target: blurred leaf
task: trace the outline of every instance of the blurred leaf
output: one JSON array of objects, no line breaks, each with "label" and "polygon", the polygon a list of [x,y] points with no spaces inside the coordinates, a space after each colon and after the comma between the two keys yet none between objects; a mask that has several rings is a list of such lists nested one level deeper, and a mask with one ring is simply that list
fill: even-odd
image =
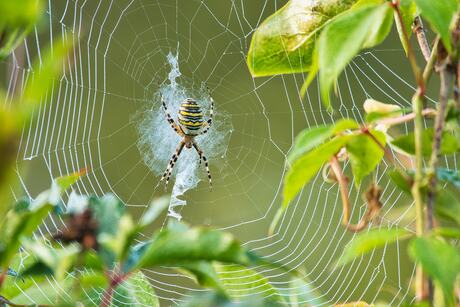
[{"label": "blurred leaf", "polygon": [[[23,291],[17,296],[11,299],[12,302],[16,304],[47,306],[51,305],[54,306],[59,306],[59,302],[63,300],[64,296],[68,298],[68,292],[70,290],[72,282],[69,278],[64,281],[59,282],[46,280],[40,283],[34,283],[29,287]],[[33,298],[33,301],[30,299]]]},{"label": "blurred leaf", "polygon": [[53,276],[59,281],[64,280],[68,272],[70,272],[74,265],[80,250],[79,246],[75,244],[60,248],[55,248],[49,247],[38,241],[23,240],[23,247],[36,258],[37,262],[24,270],[21,274],[23,278],[29,275],[39,275],[44,274],[36,269],[48,267],[53,272]]},{"label": "blurred leaf", "polygon": [[3,266],[8,266],[8,264],[19,249],[21,237],[28,237],[36,230],[46,216],[56,207],[60,204],[61,195],[64,191],[55,179],[50,189],[41,193],[33,200],[28,202],[21,199],[21,205],[16,207],[8,213],[7,217],[2,222],[0,230],[0,264]]},{"label": "blurred leaf", "polygon": [[[415,2],[412,0],[401,0],[399,5],[401,14],[403,20],[403,24],[404,30],[407,34],[410,39],[412,32],[412,25],[417,15],[417,8]],[[401,43],[407,56],[408,46],[403,34],[403,30],[399,22],[396,22],[397,29]]]},{"label": "blurred leaf", "polygon": [[128,306],[145,306],[158,307],[160,306],[158,298],[155,293],[154,289],[146,277],[142,272],[137,272],[129,277],[125,282],[118,286],[114,294],[113,302],[122,302]]},{"label": "blurred leaf", "polygon": [[122,262],[128,257],[128,253],[130,248],[138,234],[137,229],[138,229],[134,223],[130,215],[127,214],[122,216],[118,222],[117,232],[114,234],[103,232],[98,236],[98,242],[108,250],[114,253],[116,260]]},{"label": "blurred leaf", "polygon": [[97,272],[90,270],[85,270],[80,272],[78,277],[80,286],[81,286],[82,290],[86,290],[90,289],[95,288],[105,289],[108,285],[108,281],[106,275],[101,271]]},{"label": "blurred leaf", "polygon": [[363,301],[359,301],[357,302],[353,302],[349,303],[339,304],[334,305],[334,307],[370,307],[373,305],[370,305],[367,303]]},{"label": "blurred leaf", "polygon": [[[414,133],[412,132],[397,138],[391,141],[392,145],[403,152],[410,155],[415,155],[415,142]],[[460,149],[460,145],[455,137],[451,134],[445,131],[442,136],[441,149],[441,154],[452,154],[456,152]],[[424,157],[428,157],[431,155],[432,147],[432,143],[434,135],[432,128],[428,128],[423,131],[423,146],[422,151]]]},{"label": "blurred leaf", "polygon": [[440,1],[424,0],[414,0],[421,12],[422,17],[426,19],[430,24],[434,31],[440,35],[446,49],[450,52],[452,52],[451,35],[449,30],[453,17],[457,10],[458,4],[457,0],[444,0]]},{"label": "blurred leaf", "polygon": [[297,277],[293,277],[289,283],[289,287],[282,292],[284,294],[283,297],[287,299],[289,306],[293,307],[306,306],[319,306],[327,304],[322,298],[323,296],[313,284],[312,282],[303,278]]},{"label": "blurred leaf", "polygon": [[283,302],[283,300],[276,289],[270,284],[268,279],[255,271],[244,267],[240,265],[230,265],[214,263],[214,267],[227,294],[231,299],[238,300],[245,297],[249,297],[259,295],[263,295],[267,300],[279,302]]},{"label": "blurred leaf", "polygon": [[211,288],[220,293],[225,293],[224,287],[214,267],[211,262],[207,261],[185,261],[176,265],[178,270],[186,274],[191,276],[198,284],[204,287]]},{"label": "blurred leaf", "polygon": [[80,195],[78,194],[74,191],[72,191],[67,202],[66,210],[66,214],[71,214],[76,215],[81,214],[87,209],[89,202],[89,198],[85,195]]},{"label": "blurred leaf", "polygon": [[388,174],[395,185],[401,190],[406,193],[411,194],[411,190],[413,179],[413,178],[401,170],[395,168],[395,169],[391,170]]},{"label": "blurred leaf", "polygon": [[[355,180],[355,185],[359,186],[363,178],[372,172],[381,161],[384,155],[384,151],[381,147],[385,147],[386,141],[385,136],[382,132],[374,130],[368,131],[373,137],[367,134],[359,134],[352,137],[347,141],[346,148],[349,155],[352,169]],[[376,141],[380,142],[380,146],[378,145]]]},{"label": "blurred leaf", "polygon": [[405,230],[400,228],[392,228],[390,229],[373,229],[367,232],[360,233],[356,235],[350,243],[346,246],[342,255],[338,261],[338,265],[344,265],[350,262],[354,259],[360,257],[364,254],[369,252],[377,248],[382,247],[389,243],[392,243],[398,240],[408,239],[412,234]]},{"label": "blurred leaf", "polygon": [[445,188],[444,190],[436,195],[436,199],[435,212],[436,216],[446,218],[457,223],[460,226],[460,203],[459,199],[455,194]]},{"label": "blurred leaf", "polygon": [[127,272],[131,271],[137,264],[142,256],[143,256],[145,252],[149,247],[150,242],[144,242],[137,244],[130,247],[127,258],[124,262],[122,267],[122,271],[126,273]]},{"label": "blurred leaf", "polygon": [[455,187],[460,188],[460,176],[458,171],[457,170],[441,168],[437,168],[437,176],[440,181],[443,181],[448,182],[454,185]]},{"label": "blurred leaf", "polygon": [[434,233],[437,235],[448,238],[459,239],[460,239],[460,230],[459,228],[447,227],[438,227],[434,229]]},{"label": "blurred leaf", "polygon": [[0,60],[2,60],[12,52],[34,26],[40,16],[44,11],[43,1],[35,0],[0,0],[0,12],[2,12],[2,18],[0,21]]},{"label": "blurred leaf", "polygon": [[225,295],[218,293],[199,293],[199,294],[191,296],[184,302],[179,306],[184,307],[285,307],[285,304],[275,301],[270,300],[266,298],[257,296],[248,298],[244,300],[240,300],[237,302],[233,302],[228,299]]},{"label": "blurred leaf", "polygon": [[318,41],[319,79],[321,90],[321,96],[325,105],[329,108],[330,102],[329,91],[336,81],[340,74],[353,57],[357,55],[362,48],[370,48],[383,41],[389,32],[393,19],[389,17],[393,14],[391,7],[387,3],[380,5],[372,5],[364,6],[345,12],[336,18],[324,28]]},{"label": "blurred leaf", "polygon": [[144,227],[152,223],[164,210],[168,208],[170,201],[170,197],[168,196],[164,196],[160,198],[158,198],[153,200],[148,209],[143,215],[141,218],[140,223],[140,227]]},{"label": "blurred leaf", "polygon": [[342,132],[348,129],[358,129],[359,125],[353,120],[349,119],[343,119],[336,122],[335,124],[318,126],[308,129],[304,130],[298,134],[295,140],[294,146],[287,158],[289,163],[291,164],[298,158],[309,151],[320,145],[333,136]]},{"label": "blurred leaf", "polygon": [[317,1],[313,0],[295,1],[291,0],[287,4],[265,20],[256,30],[251,41],[250,49],[248,53],[247,64],[250,71],[253,76],[264,76],[277,74],[303,72],[309,70],[311,63],[311,59],[316,39],[324,24],[335,16],[348,9],[357,0],[337,0]]},{"label": "blurred leaf", "polygon": [[136,265],[135,268],[147,268],[160,265],[169,266],[174,266],[178,263],[186,261],[199,261],[204,260],[247,265],[250,261],[250,257],[240,244],[230,233],[199,227],[189,228],[182,224],[176,223],[167,229],[162,230],[155,235]]},{"label": "blurred leaf", "polygon": [[454,306],[454,299],[453,295],[454,285],[460,271],[460,252],[457,247],[452,246],[446,242],[433,238],[415,238],[410,242],[408,250],[411,258],[422,266],[423,270],[441,286],[443,290],[446,303],[449,306]]},{"label": "blurred leaf", "polygon": [[60,189],[65,190],[69,189],[73,184],[77,182],[80,178],[86,174],[86,169],[82,169],[81,171],[75,172],[71,174],[59,177],[55,179],[56,184],[58,185]]},{"label": "blurred leaf", "polygon": [[100,198],[92,196],[89,200],[89,206],[94,216],[97,220],[99,225],[99,234],[105,233],[115,235],[118,230],[118,225],[121,218],[125,212],[125,206],[118,198],[111,194],[107,194]]}]

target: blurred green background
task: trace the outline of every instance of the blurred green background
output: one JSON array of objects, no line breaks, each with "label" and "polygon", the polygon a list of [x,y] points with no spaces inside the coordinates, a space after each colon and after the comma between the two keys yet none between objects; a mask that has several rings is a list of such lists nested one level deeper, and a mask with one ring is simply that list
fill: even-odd
[{"label": "blurred green background", "polygon": [[[138,149],[138,122],[149,107],[158,106],[152,99],[160,82],[166,81],[169,68],[166,59],[167,53],[179,51],[181,73],[197,87],[204,81],[213,91],[217,114],[227,114],[233,126],[228,146],[224,149],[222,158],[209,161],[215,188],[210,192],[205,176],[197,188],[183,195],[188,204],[181,212],[184,220],[192,224],[205,224],[227,229],[236,234],[249,248],[295,268],[303,267],[306,276],[323,295],[324,300],[331,303],[363,299],[369,301],[386,300],[398,305],[410,290],[406,286],[414,271],[403,246],[397,245],[376,252],[343,268],[335,268],[334,264],[343,248],[352,237],[341,225],[341,206],[337,187],[323,182],[319,177],[306,187],[296,203],[292,204],[274,236],[267,237],[268,226],[281,201],[280,190],[283,178],[286,156],[297,132],[304,128],[331,122],[344,117],[363,118],[362,104],[367,97],[408,107],[413,90],[413,82],[405,56],[395,32],[379,49],[364,53],[349,66],[338,84],[334,115],[328,113],[320,103],[316,82],[311,86],[307,96],[302,100],[299,94],[305,75],[253,79],[246,68],[245,59],[252,33],[259,24],[287,1],[253,0],[249,1],[183,0],[105,0],[95,1],[52,1],[38,27],[15,53],[11,60],[1,66],[2,83],[9,92],[18,94],[31,75],[30,62],[51,41],[64,36],[79,40],[59,83],[36,111],[36,121],[24,127],[17,171],[21,185],[20,192],[33,196],[49,186],[51,178],[87,167],[90,173],[76,186],[77,192],[91,194],[116,193],[136,214],[141,214],[151,199],[164,193],[162,188],[154,189],[160,179],[144,163],[142,154]],[[381,223],[412,227],[412,218],[407,211],[408,201],[389,184],[385,175],[389,168],[382,164],[376,175],[385,200]],[[187,278],[156,271],[148,274],[159,295],[166,299],[177,299],[194,286]],[[356,222],[366,209],[361,197],[362,190],[352,190],[353,218]],[[286,274],[265,269],[265,274],[281,289],[288,289]],[[60,221],[52,221],[43,233],[50,233]],[[391,208],[396,210],[390,215],[385,213]]]}]

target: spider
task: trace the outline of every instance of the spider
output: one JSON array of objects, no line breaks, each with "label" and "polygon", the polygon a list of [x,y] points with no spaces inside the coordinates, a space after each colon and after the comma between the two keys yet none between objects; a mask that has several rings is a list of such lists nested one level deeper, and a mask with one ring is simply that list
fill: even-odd
[{"label": "spider", "polygon": [[168,183],[175,165],[184,147],[191,148],[193,147],[197,152],[199,156],[201,166],[201,161],[203,161],[206,169],[211,189],[212,187],[212,181],[207,159],[203,152],[195,141],[196,136],[204,134],[208,132],[212,123],[214,102],[211,96],[211,101],[210,114],[209,118],[205,123],[203,120],[203,114],[201,108],[194,99],[188,98],[182,102],[178,114],[178,125],[174,120],[169,113],[165,102],[162,95],[160,94],[162,105],[166,115],[166,119],[176,133],[182,138],[175,152],[170,160],[166,169],[160,181],[166,180],[165,188],[167,188]]}]

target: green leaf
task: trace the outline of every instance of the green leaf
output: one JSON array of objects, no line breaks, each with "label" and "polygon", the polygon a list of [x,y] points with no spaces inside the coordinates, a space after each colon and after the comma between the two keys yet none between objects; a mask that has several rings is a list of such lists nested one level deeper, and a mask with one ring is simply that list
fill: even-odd
[{"label": "green leaf", "polygon": [[390,178],[397,187],[401,190],[409,194],[411,194],[411,190],[413,179],[413,178],[404,172],[398,169],[393,169],[388,173],[390,177]]},{"label": "green leaf", "polygon": [[460,239],[460,230],[459,228],[447,227],[438,227],[434,229],[434,233],[437,235],[442,236],[447,238]]},{"label": "green leaf", "polygon": [[426,0],[415,0],[417,6],[421,11],[422,17],[426,19],[430,24],[434,31],[440,35],[446,49],[450,52],[452,52],[451,35],[449,30],[453,17],[457,10],[458,5],[457,0],[444,0],[440,1]]},{"label": "green leaf", "polygon": [[341,257],[338,261],[338,265],[344,265],[350,262],[354,259],[377,248],[382,247],[389,243],[392,243],[398,240],[406,239],[411,236],[411,233],[403,229],[399,228],[393,228],[389,229],[374,229],[364,233],[360,233],[356,235],[352,241],[346,246],[343,253]]},{"label": "green leaf", "polygon": [[408,250],[412,259],[421,265],[424,271],[440,285],[443,290],[446,303],[447,306],[454,306],[454,299],[453,295],[454,285],[460,271],[460,251],[455,247],[443,241],[433,238],[416,238],[410,242]]},{"label": "green leaf", "polygon": [[167,208],[168,208],[170,201],[170,197],[166,196],[153,200],[148,209],[143,215],[140,221],[140,226],[144,227],[150,224]]},{"label": "green leaf", "polygon": [[[414,133],[413,132],[394,139],[391,141],[391,145],[403,152],[410,155],[415,155],[415,140]],[[455,137],[451,134],[447,132],[443,132],[442,136],[441,149],[441,154],[451,154],[456,153],[460,149],[460,145]],[[423,145],[422,152],[424,157],[428,157],[431,155],[432,147],[432,143],[434,134],[432,127],[424,130],[422,135],[423,139]]]},{"label": "green leaf", "polygon": [[445,188],[441,193],[437,193],[436,198],[435,213],[438,217],[442,217],[450,220],[460,225],[460,203],[459,199],[455,194]]},{"label": "green leaf", "polygon": [[172,227],[162,230],[153,237],[151,243],[148,244],[139,260],[136,264],[135,268],[148,268],[156,266],[174,266],[179,263],[187,261],[199,261],[204,260],[247,265],[251,261],[248,253],[242,248],[240,244],[230,233],[199,227],[193,228],[189,228],[182,224],[177,224]]},{"label": "green leaf", "polygon": [[358,129],[359,125],[353,120],[349,119],[344,119],[334,123],[336,124],[318,126],[313,128],[303,130],[303,131],[298,134],[295,140],[294,146],[292,150],[288,156],[288,162],[291,164],[298,158],[307,152],[313,149],[327,140],[333,136],[344,131],[348,129]]},{"label": "green leaf", "polygon": [[350,137],[346,144],[346,148],[349,155],[356,186],[359,186],[363,178],[372,172],[381,161],[384,155],[384,151],[382,147],[386,145],[385,135],[379,131],[373,130],[368,132],[373,136],[366,134],[360,134]]},{"label": "green leaf", "polygon": [[306,153],[293,162],[284,179],[283,198],[283,204],[277,211],[273,219],[269,228],[269,234],[273,234],[274,231],[285,210],[294,197],[298,194],[305,185],[310,181],[326,162],[328,162],[346,143],[350,135],[341,135],[325,143]]},{"label": "green leaf", "polygon": [[[400,0],[400,10],[403,21],[403,26],[405,31],[410,38],[412,31],[412,25],[417,15],[417,8],[415,2],[412,0]],[[408,46],[405,37],[404,39],[403,29],[398,21],[396,23],[397,29],[401,43],[407,56]]]},{"label": "green leaf", "polygon": [[291,0],[283,7],[274,14],[266,19],[257,29],[252,38],[250,48],[247,59],[247,64],[250,71],[253,76],[264,76],[278,74],[304,72],[309,70],[313,51],[315,45],[315,41],[324,24],[330,19],[351,7],[356,0],[337,0],[317,1],[313,0],[295,1]]},{"label": "green leaf", "polygon": [[290,202],[300,191],[314,176],[326,162],[330,160],[333,155],[334,155],[345,145],[349,138],[349,136],[342,135],[344,136],[339,136],[321,145],[297,159],[287,173],[284,182],[283,197],[284,195],[283,203],[283,207],[287,207]]},{"label": "green leaf", "polygon": [[375,5],[363,6],[346,12],[342,14],[329,23],[322,32],[318,42],[319,68],[319,80],[321,88],[321,96],[325,105],[329,108],[330,102],[329,91],[336,81],[340,74],[353,57],[357,55],[362,48],[369,48],[381,42],[387,35],[391,26],[392,20],[388,16],[393,14],[391,7],[386,3],[381,5]]},{"label": "green leaf", "polygon": [[214,263],[214,267],[220,279],[226,294],[232,299],[237,300],[243,297],[247,297],[259,295],[262,295],[271,301],[283,302],[283,300],[276,289],[270,284],[268,279],[255,271],[239,265],[223,265],[218,263]]}]

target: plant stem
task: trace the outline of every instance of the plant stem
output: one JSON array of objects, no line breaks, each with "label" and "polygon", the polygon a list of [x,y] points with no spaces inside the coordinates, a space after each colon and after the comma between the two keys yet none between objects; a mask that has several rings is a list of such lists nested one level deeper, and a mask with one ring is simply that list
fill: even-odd
[{"label": "plant stem", "polygon": [[[423,117],[422,113],[424,102],[425,90],[426,90],[423,76],[417,64],[415,55],[411,46],[408,35],[405,29],[401,12],[399,8],[399,0],[393,0],[393,6],[397,15],[396,22],[398,22],[403,33],[403,37],[408,48],[408,56],[418,87],[416,92],[412,99],[413,109],[415,114],[414,123],[415,147],[415,163],[416,165],[414,183],[411,190],[415,202],[416,218],[416,233],[419,237],[424,235],[424,207],[423,196],[421,190],[423,183],[423,154],[422,149],[423,137]],[[415,282],[416,286],[416,301],[423,301],[426,297],[426,292],[425,290],[426,280],[421,266],[419,264],[416,269],[416,278]]]},{"label": "plant stem", "polygon": [[417,15],[414,20],[412,29],[415,34],[416,34],[417,40],[423,55],[426,61],[428,62],[431,54],[430,48],[428,43],[423,25],[421,18]]}]

